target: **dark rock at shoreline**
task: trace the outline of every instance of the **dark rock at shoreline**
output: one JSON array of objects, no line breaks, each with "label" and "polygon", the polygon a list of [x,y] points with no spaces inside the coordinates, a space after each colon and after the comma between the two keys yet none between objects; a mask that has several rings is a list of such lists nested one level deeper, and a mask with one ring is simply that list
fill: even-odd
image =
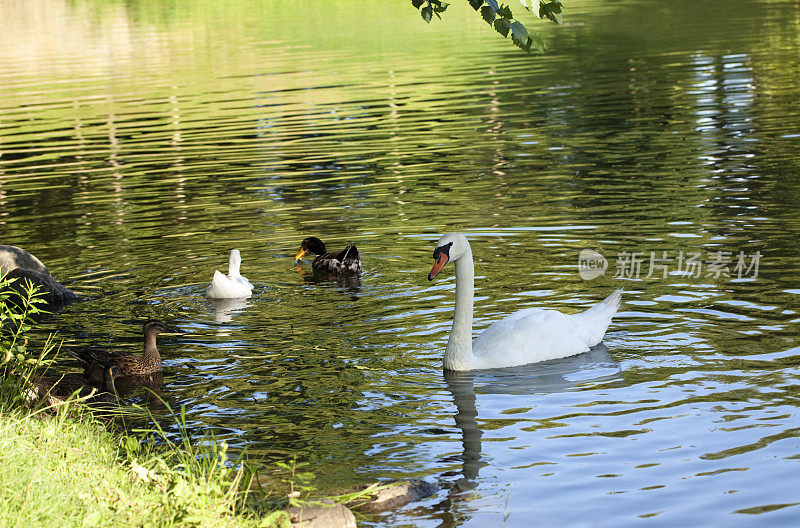
[{"label": "dark rock at shoreline", "polygon": [[19,268],[15,268],[7,273],[5,277],[9,279],[14,278],[18,279],[9,287],[22,295],[25,295],[25,286],[26,280],[31,282],[35,286],[39,286],[40,291],[44,293],[40,298],[44,300],[50,307],[59,307],[67,304],[77,299],[76,294],[56,281],[51,275],[42,273],[34,270]]},{"label": "dark rock at shoreline", "polygon": [[319,501],[320,505],[308,505],[300,508],[296,507],[291,507],[287,509],[293,526],[300,528],[357,528],[355,517],[351,511],[343,505],[335,503],[329,499],[324,499]]},{"label": "dark rock at shoreline", "polygon": [[58,282],[50,273],[46,266],[37,258],[28,252],[18,247],[6,245],[0,245],[0,271],[9,279],[17,279],[8,287],[24,295],[25,289],[24,285],[26,280],[39,287],[44,294],[41,298],[45,300],[49,308],[57,308],[65,305],[77,299],[77,295],[69,289]]},{"label": "dark rock at shoreline", "polygon": [[[379,485],[394,484],[374,492],[366,496],[347,503],[348,508],[364,513],[378,513],[397,510],[411,502],[417,501],[433,495],[439,489],[437,485],[423,480],[413,479],[407,481],[385,482],[378,483]],[[369,486],[362,486],[356,490],[365,490]]]}]

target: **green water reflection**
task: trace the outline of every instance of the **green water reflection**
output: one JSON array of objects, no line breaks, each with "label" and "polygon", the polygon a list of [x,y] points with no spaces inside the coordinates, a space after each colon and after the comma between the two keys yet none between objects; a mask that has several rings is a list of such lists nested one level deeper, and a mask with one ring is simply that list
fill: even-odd
[{"label": "green water reflection", "polygon": [[[332,488],[380,476],[425,476],[442,481],[443,491],[417,508],[372,521],[380,525],[493,525],[524,526],[533,514],[549,526],[570,526],[591,518],[600,526],[654,516],[672,525],[725,522],[737,511],[789,526],[798,500],[793,481],[797,456],[797,316],[799,113],[798,4],[787,1],[568,2],[564,28],[542,27],[552,52],[528,58],[497,37],[465,6],[453,6],[444,19],[426,26],[407,2],[295,2],[290,10],[279,2],[0,2],[0,230],[2,242],[26,247],[44,261],[57,277],[86,298],[49,320],[39,332],[57,331],[66,348],[89,346],[139,347],[139,322],[150,315],[178,324],[187,334],[163,339],[167,402],[186,405],[190,424],[199,434],[208,429],[270,462],[297,454],[321,476],[320,487]],[[476,330],[523,305],[577,311],[623,285],[626,304],[606,337],[607,352],[552,365],[452,379],[441,375],[441,354],[449,329],[454,287],[452,277],[428,284],[432,245],[442,232],[467,231],[476,257]],[[706,260],[718,251],[763,255],[757,278],[671,276],[644,280],[650,256],[700,252]],[[366,267],[360,285],[316,282],[292,260],[304,236],[319,235],[332,247],[358,243]],[[212,304],[202,295],[214,269],[223,269],[233,246],[243,253],[242,273],[256,286],[253,297],[234,306]],[[577,272],[578,253],[588,247],[609,258],[606,276],[585,282]],[[640,251],[646,260],[639,280],[614,278],[620,255]]]}]

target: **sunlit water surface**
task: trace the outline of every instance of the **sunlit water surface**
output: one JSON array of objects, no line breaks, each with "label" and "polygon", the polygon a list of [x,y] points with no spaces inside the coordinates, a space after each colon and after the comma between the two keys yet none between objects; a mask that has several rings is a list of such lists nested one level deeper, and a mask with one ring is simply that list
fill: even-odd
[{"label": "sunlit water surface", "polygon": [[[264,461],[307,460],[320,488],[334,490],[380,477],[424,477],[443,486],[431,499],[363,523],[376,526],[531,526],[609,526],[654,524],[664,526],[798,525],[800,351],[798,347],[800,110],[800,38],[797,2],[736,0],[724,2],[566,2],[566,26],[542,29],[553,51],[533,58],[517,52],[461,5],[428,27],[407,2],[324,3],[300,2],[289,12],[278,2],[193,2],[166,8],[160,3],[29,0],[0,2],[0,231],[2,242],[26,247],[84,299],[46,321],[38,333],[56,332],[65,350],[97,345],[139,350],[141,321],[156,316],[180,327],[185,334],[160,338],[167,382],[162,397],[172,406],[185,405],[190,427],[198,436],[209,430]],[[441,361],[453,307],[452,267],[428,283],[434,240],[452,229],[466,232],[476,257],[476,331],[519,307],[540,306],[575,313],[623,286],[624,304],[601,346],[587,354],[541,365],[460,375],[442,374]],[[292,259],[303,237],[321,236],[333,248],[356,242],[365,267],[360,285],[317,281]],[[242,271],[256,286],[252,297],[236,304],[210,303],[203,295],[214,269],[223,269],[234,246],[244,255]],[[603,254],[609,267],[598,279],[582,280],[577,263],[584,248]],[[78,367],[63,353],[63,368]]]}]

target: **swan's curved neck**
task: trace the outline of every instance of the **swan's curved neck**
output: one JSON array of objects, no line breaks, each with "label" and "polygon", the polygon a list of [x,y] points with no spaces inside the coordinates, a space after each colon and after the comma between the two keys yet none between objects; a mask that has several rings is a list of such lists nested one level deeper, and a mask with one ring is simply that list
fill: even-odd
[{"label": "swan's curved neck", "polygon": [[455,306],[453,324],[444,356],[444,368],[452,370],[474,370],[475,358],[472,348],[472,333],[474,286],[474,266],[471,251],[468,245],[467,251],[464,255],[455,261],[455,279],[456,283]]},{"label": "swan's curved neck", "polygon": [[229,262],[228,277],[235,277],[240,275],[240,262],[241,264],[240,258],[234,255],[230,255]]}]

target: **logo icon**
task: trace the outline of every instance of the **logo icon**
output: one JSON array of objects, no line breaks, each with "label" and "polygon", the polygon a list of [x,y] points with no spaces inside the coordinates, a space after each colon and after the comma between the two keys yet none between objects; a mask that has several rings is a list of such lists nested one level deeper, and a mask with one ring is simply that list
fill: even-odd
[{"label": "logo icon", "polygon": [[579,255],[578,270],[581,278],[588,281],[603,275],[608,267],[608,263],[605,257],[598,252],[590,249],[583,249]]}]

